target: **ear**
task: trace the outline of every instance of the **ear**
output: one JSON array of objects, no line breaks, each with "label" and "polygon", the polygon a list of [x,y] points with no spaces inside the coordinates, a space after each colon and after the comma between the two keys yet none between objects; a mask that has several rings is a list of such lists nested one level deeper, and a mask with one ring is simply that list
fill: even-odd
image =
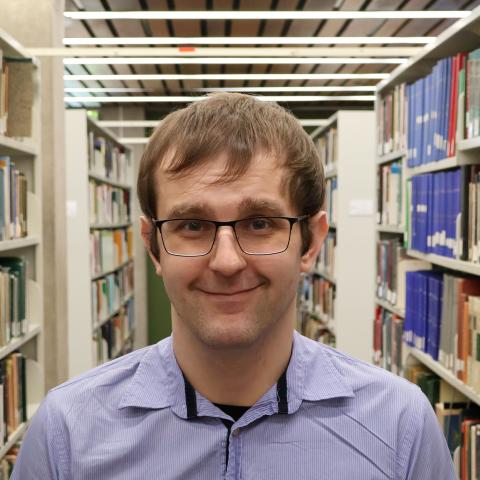
[{"label": "ear", "polygon": [[321,211],[309,218],[309,226],[311,233],[311,240],[309,248],[301,257],[300,269],[302,273],[309,273],[314,265],[315,261],[319,254],[325,238],[328,232],[328,225],[325,211]]},{"label": "ear", "polygon": [[150,244],[152,233],[152,229],[155,228],[151,221],[149,221],[143,214],[140,218],[141,236],[146,249],[151,259],[155,269],[157,275],[162,277],[161,266],[160,261],[152,253]]}]

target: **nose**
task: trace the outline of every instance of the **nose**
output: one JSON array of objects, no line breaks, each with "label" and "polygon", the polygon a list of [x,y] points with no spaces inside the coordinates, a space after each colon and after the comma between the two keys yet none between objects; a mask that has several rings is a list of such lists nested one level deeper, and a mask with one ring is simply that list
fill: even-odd
[{"label": "nose", "polygon": [[244,269],[246,265],[246,261],[237,241],[232,227],[227,226],[223,226],[218,229],[214,246],[210,256],[209,268],[225,276],[232,276]]}]

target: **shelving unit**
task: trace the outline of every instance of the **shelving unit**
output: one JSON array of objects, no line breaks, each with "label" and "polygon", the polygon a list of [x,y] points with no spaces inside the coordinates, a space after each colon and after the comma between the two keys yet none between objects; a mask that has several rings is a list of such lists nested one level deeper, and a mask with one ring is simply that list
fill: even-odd
[{"label": "shelving unit", "polygon": [[[0,157],[8,156],[18,170],[25,175],[27,182],[27,236],[13,239],[0,241],[0,257],[20,257],[26,261],[26,281],[25,304],[26,309],[25,330],[21,336],[15,336],[7,343],[0,347],[0,361],[4,361],[11,353],[20,352],[26,359],[26,380],[27,422],[21,423],[9,437],[7,442],[0,446],[0,460],[4,457],[13,445],[20,441],[27,428],[29,422],[45,393],[44,328],[43,290],[44,286],[43,270],[44,264],[43,256],[42,205],[42,159],[40,155],[40,112],[39,89],[40,79],[39,64],[35,58],[31,58],[17,41],[7,33],[0,29],[0,50],[5,58],[20,60],[21,67],[10,73],[8,90],[9,108],[9,119],[7,125],[7,135],[0,135]],[[16,104],[22,104],[23,110],[16,110]],[[22,95],[24,102],[18,101]]]},{"label": "shelving unit", "polygon": [[[374,113],[362,111],[338,111],[325,125],[315,130],[311,135],[313,142],[318,145],[322,136],[335,139],[335,144],[330,140],[328,148],[333,148],[336,153],[334,163],[327,162],[325,170],[325,179],[336,179],[339,186],[336,194],[335,221],[329,220],[330,232],[335,232],[336,236],[334,271],[330,272],[317,267],[314,273],[335,285],[334,318],[326,318],[318,309],[312,308],[309,314],[336,336],[336,348],[363,360],[370,361],[372,345],[371,336],[364,333],[369,332],[371,312],[373,308],[374,279],[372,266],[374,262],[374,183],[369,174],[372,168],[375,148]],[[363,142],[352,142],[352,132]]]},{"label": "shelving unit", "polygon": [[[118,305],[97,319],[95,307],[98,299],[92,299],[94,282],[115,274],[113,289],[116,289],[121,282],[120,275],[127,275],[125,269],[134,263],[133,253],[129,254],[126,259],[100,272],[93,272],[91,268],[93,255],[91,233],[98,231],[106,233],[125,232],[132,227],[131,209],[133,177],[131,168],[129,179],[108,177],[92,170],[94,150],[93,137],[105,139],[114,146],[125,151],[125,155],[121,161],[131,162],[130,150],[119,143],[115,135],[108,130],[101,127],[82,110],[66,110],[67,182],[67,209],[68,213],[67,228],[69,297],[68,302],[69,346],[69,377],[74,376],[94,367],[105,360],[103,352],[107,347],[106,342],[102,338],[102,330],[127,308],[134,309],[133,289],[117,301],[112,297],[112,305]],[[129,209],[130,217],[126,222],[124,218],[108,223],[95,221],[90,218],[91,184],[92,179],[99,186],[107,185],[121,189],[129,194]],[[133,342],[133,329],[123,334],[124,323],[121,328],[121,348],[111,352],[110,359],[116,358],[131,349]],[[102,350],[98,351],[99,345],[103,345]],[[101,145],[96,146],[101,150]]]},{"label": "shelving unit", "polygon": [[[432,43],[426,47],[417,55],[393,71],[390,77],[377,85],[376,96],[377,96],[376,109],[380,109],[381,99],[403,83],[411,83],[429,74],[436,62],[443,58],[453,56],[461,52],[467,52],[480,48],[480,9],[476,9],[470,16],[457,22],[451,27],[445,31]],[[458,136],[458,131],[455,126],[456,136],[456,152],[455,156],[408,169],[406,162],[406,147],[384,155],[377,157],[377,169],[386,163],[402,159],[404,168],[403,173],[403,192],[405,192],[407,182],[413,177],[424,173],[439,172],[465,165],[480,164],[480,138],[464,139]],[[424,365],[476,404],[480,405],[480,393],[460,380],[454,373],[435,360],[429,355],[418,349],[408,346],[404,343],[402,347],[409,358]],[[427,254],[409,248],[406,252],[409,257],[427,262],[440,271],[447,273],[467,274],[480,277],[480,264],[458,260],[434,254]],[[378,239],[383,235],[398,235],[408,246],[407,229],[403,223],[397,227],[377,226]],[[383,300],[376,298],[376,304],[389,311],[401,317],[406,314]],[[383,127],[379,125],[379,131],[383,131]]]}]

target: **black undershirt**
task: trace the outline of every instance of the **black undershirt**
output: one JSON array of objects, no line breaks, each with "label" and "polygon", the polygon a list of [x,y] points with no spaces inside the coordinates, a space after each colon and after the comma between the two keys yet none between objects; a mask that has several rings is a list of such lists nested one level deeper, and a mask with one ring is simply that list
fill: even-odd
[{"label": "black undershirt", "polygon": [[249,406],[245,406],[227,405],[215,403],[213,404],[218,407],[220,409],[225,413],[233,418],[235,422],[250,408]]}]

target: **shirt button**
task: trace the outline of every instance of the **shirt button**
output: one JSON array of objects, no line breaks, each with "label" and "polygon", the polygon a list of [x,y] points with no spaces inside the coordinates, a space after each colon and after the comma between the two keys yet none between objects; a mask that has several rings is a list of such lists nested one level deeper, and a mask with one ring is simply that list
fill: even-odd
[{"label": "shirt button", "polygon": [[237,428],[232,431],[232,436],[238,436],[240,432],[240,428]]}]

